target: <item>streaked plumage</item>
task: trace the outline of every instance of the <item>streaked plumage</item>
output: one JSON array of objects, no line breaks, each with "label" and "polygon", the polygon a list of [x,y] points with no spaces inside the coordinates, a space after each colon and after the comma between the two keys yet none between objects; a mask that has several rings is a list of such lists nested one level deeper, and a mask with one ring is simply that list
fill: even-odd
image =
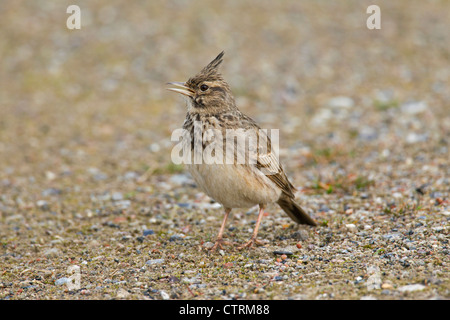
[{"label": "streaked plumage", "polygon": [[[227,129],[237,130],[239,137],[250,139],[256,136],[258,143],[254,153],[234,148],[232,164],[188,164],[187,168],[200,188],[209,196],[224,206],[225,210],[225,216],[216,243],[213,248],[222,247],[222,237],[227,217],[232,208],[247,208],[256,205],[260,206],[259,216],[251,239],[240,248],[251,247],[256,240],[258,230],[265,206],[270,203],[277,202],[286,213],[296,222],[315,226],[316,222],[294,201],[294,188],[286,176],[276,154],[272,149],[270,139],[251,118],[241,112],[237,107],[229,86],[218,71],[218,67],[222,63],[223,51],[198,74],[190,79],[185,83],[170,83],[180,88],[169,88],[188,97],[188,111],[183,126],[190,134],[191,140],[184,141],[192,151],[192,160],[195,156],[195,152],[203,152],[207,146],[223,146],[223,152],[227,156],[225,144]],[[239,163],[237,159],[240,151],[250,158],[254,156],[253,162]],[[194,125],[201,123],[203,135],[194,135]],[[205,136],[209,128],[212,133]],[[202,147],[194,148],[195,144]],[[215,148],[220,152],[222,148]]]}]

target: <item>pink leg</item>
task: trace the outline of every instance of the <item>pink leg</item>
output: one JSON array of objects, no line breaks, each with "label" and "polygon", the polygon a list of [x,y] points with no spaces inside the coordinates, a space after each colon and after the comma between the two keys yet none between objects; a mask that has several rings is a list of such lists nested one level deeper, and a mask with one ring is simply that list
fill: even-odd
[{"label": "pink leg", "polygon": [[222,239],[224,230],[225,228],[227,219],[231,211],[231,208],[225,208],[225,214],[220,230],[216,240],[215,244],[211,249],[211,251],[214,251],[218,248],[216,247],[220,247],[220,249],[224,249],[223,248],[222,244],[230,244]]},{"label": "pink leg", "polygon": [[262,244],[256,239],[257,237],[257,235],[260,223],[261,223],[263,215],[264,215],[264,206],[260,204],[260,208],[257,221],[254,229],[253,234],[249,241],[247,242],[243,245],[237,248],[240,250],[246,247],[251,248],[255,242],[257,244]]}]

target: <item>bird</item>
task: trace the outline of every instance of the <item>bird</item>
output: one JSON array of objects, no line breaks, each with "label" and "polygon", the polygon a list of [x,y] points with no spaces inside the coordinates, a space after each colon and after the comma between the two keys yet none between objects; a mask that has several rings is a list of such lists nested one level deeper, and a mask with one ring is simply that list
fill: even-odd
[{"label": "bird", "polygon": [[[294,199],[295,188],[288,179],[271,142],[270,136],[251,118],[239,110],[237,106],[229,85],[219,71],[219,66],[223,63],[224,50],[217,57],[210,62],[197,74],[184,82],[167,82],[171,87],[166,89],[187,96],[187,113],[182,127],[186,135],[182,142],[187,154],[185,163],[197,186],[210,197],[223,206],[225,214],[215,242],[211,249],[213,251],[231,243],[223,239],[226,223],[232,209],[259,206],[258,217],[251,238],[237,249],[251,248],[255,245],[263,245],[257,237],[259,227],[267,205],[276,202],[292,220],[299,224],[317,226],[317,224]],[[238,143],[233,143],[230,148],[230,141],[226,139],[228,132],[236,134],[238,138],[248,139],[256,137],[257,144],[253,143],[253,149],[240,148]],[[208,149],[213,158],[222,154],[221,161],[202,161],[202,153]],[[236,161],[244,157],[245,161]],[[226,154],[225,162],[222,155]]]}]

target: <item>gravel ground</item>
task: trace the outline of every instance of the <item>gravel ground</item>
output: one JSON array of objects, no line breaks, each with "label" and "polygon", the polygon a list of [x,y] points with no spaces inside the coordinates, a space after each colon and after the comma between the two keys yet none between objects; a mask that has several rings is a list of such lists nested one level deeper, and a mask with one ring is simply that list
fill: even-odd
[{"label": "gravel ground", "polygon": [[[368,1],[293,1],[225,2],[152,1],[146,2],[80,1],[82,30],[67,30],[66,25],[68,1],[18,1],[0,2],[0,260],[0,299],[446,299],[450,298],[449,263],[450,178],[449,174],[450,98],[449,1],[376,1],[382,11],[381,30],[366,29]],[[321,225],[316,228],[295,225],[278,207],[269,206],[258,236],[267,243],[252,250],[237,251],[233,245],[213,254],[208,251],[218,232],[223,215],[221,207],[202,193],[182,167],[171,163],[171,132],[182,125],[186,111],[181,98],[165,90],[165,82],[187,80],[222,50],[226,51],[222,72],[230,84],[240,108],[266,128],[280,128],[281,161],[297,190],[297,200]],[[257,216],[257,208],[233,211],[224,236],[240,245],[249,238]]]}]

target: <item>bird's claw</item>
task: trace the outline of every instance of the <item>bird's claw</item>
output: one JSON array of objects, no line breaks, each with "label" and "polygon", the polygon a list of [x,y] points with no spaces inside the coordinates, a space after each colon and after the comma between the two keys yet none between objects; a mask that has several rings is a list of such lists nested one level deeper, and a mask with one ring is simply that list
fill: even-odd
[{"label": "bird's claw", "polygon": [[245,248],[252,248],[254,244],[258,245],[259,246],[263,246],[264,244],[263,242],[257,239],[252,237],[249,241],[242,245],[237,248],[239,250],[241,250]]},{"label": "bird's claw", "polygon": [[209,250],[213,252],[213,251],[217,250],[217,248],[223,249],[223,245],[230,245],[231,243],[222,239],[217,239],[214,245],[214,246]]}]

